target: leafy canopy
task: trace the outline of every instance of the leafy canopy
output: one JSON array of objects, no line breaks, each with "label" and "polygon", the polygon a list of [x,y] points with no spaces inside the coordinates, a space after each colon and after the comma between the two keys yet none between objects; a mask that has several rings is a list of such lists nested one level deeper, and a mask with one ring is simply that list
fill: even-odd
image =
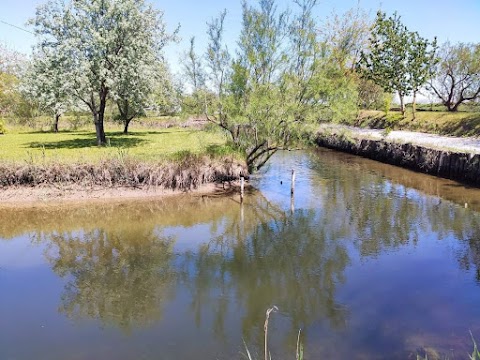
[{"label": "leafy canopy", "polygon": [[52,0],[37,8],[36,17],[31,21],[39,39],[37,52],[46,56],[46,61],[57,62],[57,70],[72,80],[66,90],[71,95],[88,107],[92,113],[97,133],[97,141],[99,145],[105,144],[106,140],[103,125],[105,109],[108,98],[129,102],[134,107],[141,107],[152,88],[151,81],[155,76],[158,62],[162,60],[162,49],[172,39],[172,35],[167,32],[162,12],[154,9],[143,0],[74,0],[65,2],[60,0]]}]

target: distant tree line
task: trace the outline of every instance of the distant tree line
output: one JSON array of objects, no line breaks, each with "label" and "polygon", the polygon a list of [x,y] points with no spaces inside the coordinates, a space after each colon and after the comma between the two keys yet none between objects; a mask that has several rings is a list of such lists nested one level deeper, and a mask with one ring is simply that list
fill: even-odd
[{"label": "distant tree line", "polygon": [[434,94],[448,111],[458,111],[460,104],[477,101],[480,94],[480,44],[446,43],[439,47],[436,39],[428,40],[407,28],[396,13],[390,16],[380,10],[373,21],[358,7],[342,15],[334,14],[322,22],[315,17],[318,0],[293,0],[290,9],[280,9],[275,0],[243,1],[241,33],[235,44],[226,44],[224,37],[228,14],[224,11],[206,25],[208,44],[206,49],[197,50],[195,37],[190,39],[190,47],[181,57],[182,70],[180,74],[172,74],[163,52],[166,45],[178,41],[178,29],[168,33],[162,12],[155,9],[144,0],[80,0],[61,2],[52,0],[38,7],[35,17],[30,22],[38,40],[31,58],[23,57],[0,46],[0,117],[34,118],[39,113],[52,115],[52,131],[57,131],[60,117],[71,110],[89,112],[95,125],[98,146],[106,144],[104,125],[106,111],[110,111],[115,119],[122,122],[126,133],[132,120],[153,110],[163,114],[183,114],[201,117],[223,129],[234,147],[244,151],[250,170],[259,169],[277,150],[290,147],[301,134],[306,125],[321,121],[346,121],[355,118],[360,108],[382,108],[391,102],[393,93],[398,96],[401,111],[405,115],[405,97],[413,96],[414,115],[417,96],[420,92]]}]

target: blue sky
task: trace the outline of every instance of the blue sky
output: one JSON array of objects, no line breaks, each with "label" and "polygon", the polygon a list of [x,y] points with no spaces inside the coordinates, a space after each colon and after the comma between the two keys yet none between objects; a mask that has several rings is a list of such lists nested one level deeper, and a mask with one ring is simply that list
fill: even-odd
[{"label": "blue sky", "polygon": [[[360,6],[373,16],[379,8],[391,15],[395,10],[400,14],[405,25],[411,30],[419,31],[420,35],[431,39],[436,35],[440,43],[449,40],[453,42],[480,42],[480,0],[459,0],[455,2],[440,0],[360,0]],[[181,0],[171,1],[149,0],[159,9],[164,10],[165,15],[164,19],[172,30],[180,23],[181,27],[180,35],[182,39],[181,43],[167,48],[167,57],[173,69],[177,69],[179,55],[188,47],[188,41],[191,36],[196,36],[199,51],[205,45],[206,39],[205,33],[206,29],[205,23],[217,15],[226,8],[228,12],[226,38],[233,49],[241,24],[241,11],[240,0]],[[28,54],[35,40],[33,35],[2,23],[4,21],[20,27],[26,27],[27,20],[35,15],[35,7],[45,0],[0,0],[0,42],[18,51]],[[357,5],[358,0],[321,0],[316,13],[319,20],[323,19],[334,11],[342,13]],[[277,0],[280,6],[286,6],[292,4],[291,0]]]}]

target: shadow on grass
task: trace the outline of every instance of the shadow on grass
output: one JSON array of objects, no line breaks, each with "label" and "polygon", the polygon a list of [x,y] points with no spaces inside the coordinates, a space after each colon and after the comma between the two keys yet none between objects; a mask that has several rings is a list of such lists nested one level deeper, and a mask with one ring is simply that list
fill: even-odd
[{"label": "shadow on grass", "polygon": [[[71,135],[86,135],[90,137],[86,138],[75,138],[67,140],[52,141],[46,142],[32,142],[27,145],[29,148],[40,149],[38,148],[53,149],[76,149],[96,147],[97,145],[95,133],[81,133]],[[122,147],[129,148],[138,146],[148,141],[147,140],[136,137],[137,134],[132,134],[136,136],[127,135],[120,133],[109,133],[106,140],[110,140],[110,147]]]},{"label": "shadow on grass", "polygon": [[188,134],[198,132],[195,130],[191,130],[177,129],[179,130],[165,131],[136,131],[134,130],[126,134],[122,132],[115,132],[107,134],[108,137],[108,135],[119,136],[139,136],[160,135],[165,135],[177,133],[183,133]]},{"label": "shadow on grass", "polygon": [[480,136],[480,117],[477,113],[473,115],[469,116],[459,120],[455,121],[452,120],[447,122],[441,127],[440,131],[444,134],[448,134],[458,136]]},{"label": "shadow on grass", "polygon": [[52,130],[38,130],[26,131],[22,131],[21,134],[35,135],[44,134],[61,134],[82,135],[87,135],[92,133],[91,131],[85,130],[80,130],[76,131],[67,129],[62,129],[57,132],[55,132]]}]

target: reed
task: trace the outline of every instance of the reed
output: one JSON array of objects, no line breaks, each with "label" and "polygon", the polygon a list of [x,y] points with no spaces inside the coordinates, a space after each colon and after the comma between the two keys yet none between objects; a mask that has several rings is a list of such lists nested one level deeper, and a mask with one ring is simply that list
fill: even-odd
[{"label": "reed", "polygon": [[[264,360],[272,360],[268,345],[268,328],[270,317],[270,315],[278,310],[278,306],[274,306],[266,310],[266,316],[264,326],[264,355],[263,353]],[[301,330],[299,330],[297,338],[296,349],[295,360],[304,360],[304,349],[300,339],[301,337]],[[255,360],[248,348],[245,342],[244,343],[246,352],[246,356],[248,360]]]}]

